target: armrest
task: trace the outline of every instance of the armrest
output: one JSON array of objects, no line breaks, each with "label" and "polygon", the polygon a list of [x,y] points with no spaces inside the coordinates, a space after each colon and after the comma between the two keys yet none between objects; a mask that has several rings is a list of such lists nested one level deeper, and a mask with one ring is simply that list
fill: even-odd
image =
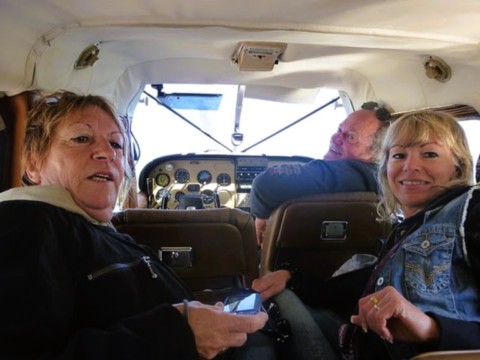
[{"label": "armrest", "polygon": [[476,360],[480,359],[480,350],[461,350],[463,351],[457,350],[459,351],[443,351],[429,352],[418,355],[412,358],[411,360]]}]

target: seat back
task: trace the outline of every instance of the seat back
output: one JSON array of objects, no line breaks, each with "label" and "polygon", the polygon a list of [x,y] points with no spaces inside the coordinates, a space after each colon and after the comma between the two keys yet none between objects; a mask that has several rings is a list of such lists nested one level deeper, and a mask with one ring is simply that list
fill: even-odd
[{"label": "seat back", "polygon": [[[147,245],[153,249],[164,262],[171,266],[195,294],[197,298],[205,302],[213,302],[217,300],[223,300],[223,295],[236,288],[250,287],[252,280],[258,277],[258,258],[254,223],[250,214],[239,209],[223,208],[213,208],[197,210],[168,210],[146,209],[128,209],[116,214],[112,220],[113,224],[119,232],[130,234],[138,243]],[[213,290],[205,293],[205,289]]]},{"label": "seat back", "polygon": [[284,262],[289,262],[298,267],[301,272],[312,274],[327,278],[347,260],[355,254],[360,253],[376,254],[380,240],[387,237],[391,227],[389,223],[381,223],[376,221],[378,197],[374,192],[352,192],[350,193],[322,194],[288,201],[280,206],[273,212],[268,221],[263,243],[260,270],[261,275],[273,270]]}]

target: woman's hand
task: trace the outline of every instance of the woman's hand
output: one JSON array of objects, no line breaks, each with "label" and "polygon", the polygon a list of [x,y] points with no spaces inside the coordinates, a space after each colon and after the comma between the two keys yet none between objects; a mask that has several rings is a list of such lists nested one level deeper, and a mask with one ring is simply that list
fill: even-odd
[{"label": "woman's hand", "polygon": [[[192,301],[188,303],[188,322],[194,334],[197,349],[199,356],[203,359],[211,359],[220,353],[231,347],[239,347],[243,345],[247,338],[247,334],[255,332],[263,327],[268,319],[267,314],[263,312],[253,315],[239,315],[227,313],[223,311],[223,305],[220,301],[215,306],[203,304],[197,301]],[[183,313],[183,304],[177,304],[173,306]]]},{"label": "woman's hand", "polygon": [[286,270],[279,270],[269,273],[258,279],[253,280],[252,285],[252,289],[260,293],[263,301],[268,299],[273,296],[277,295],[285,289],[287,281],[291,278],[291,274]]},{"label": "woman's hand", "polygon": [[266,229],[267,225],[267,219],[263,219],[257,218],[255,220],[255,225],[257,244],[258,246],[262,246],[264,238],[264,233]]},{"label": "woman's hand", "polygon": [[420,343],[430,343],[435,341],[439,336],[439,330],[438,325],[435,320],[427,315],[402,296],[394,287],[388,286],[382,290],[364,297],[359,300],[359,313],[351,318],[352,323],[361,327],[365,331],[371,330],[386,340],[392,342],[396,340],[407,342]]}]

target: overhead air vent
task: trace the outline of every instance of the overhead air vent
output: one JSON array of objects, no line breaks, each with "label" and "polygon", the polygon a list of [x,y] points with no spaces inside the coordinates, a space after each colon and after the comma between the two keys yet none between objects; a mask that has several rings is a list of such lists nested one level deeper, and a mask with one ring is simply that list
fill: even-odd
[{"label": "overhead air vent", "polygon": [[238,65],[240,71],[271,71],[276,64],[278,64],[280,56],[283,54],[287,46],[287,43],[267,42],[240,42],[236,50],[232,56],[232,61]]},{"label": "overhead air vent", "polygon": [[451,77],[451,69],[449,65],[445,61],[438,57],[433,56],[429,56],[424,63],[424,67],[426,72],[426,76],[429,78],[434,79],[440,82],[447,82]]},{"label": "overhead air vent", "polygon": [[74,65],[74,70],[79,70],[84,69],[88,67],[93,67],[99,58],[99,52],[100,50],[98,46],[98,42],[89,46],[85,49],[82,52],[76,61]]}]

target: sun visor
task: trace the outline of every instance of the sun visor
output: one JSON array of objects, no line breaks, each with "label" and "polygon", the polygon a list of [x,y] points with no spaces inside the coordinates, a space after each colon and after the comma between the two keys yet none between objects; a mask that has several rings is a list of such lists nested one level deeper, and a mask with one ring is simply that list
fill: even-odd
[{"label": "sun visor", "polygon": [[182,109],[209,110],[218,110],[220,103],[222,99],[222,94],[212,94],[190,93],[173,93],[169,94],[161,94],[158,98],[165,104],[170,107],[174,109]]},{"label": "sun visor", "polygon": [[245,97],[249,98],[265,100],[292,103],[296,103],[309,104],[314,103],[319,93],[319,89],[297,89],[275,86],[251,85],[246,86]]}]

